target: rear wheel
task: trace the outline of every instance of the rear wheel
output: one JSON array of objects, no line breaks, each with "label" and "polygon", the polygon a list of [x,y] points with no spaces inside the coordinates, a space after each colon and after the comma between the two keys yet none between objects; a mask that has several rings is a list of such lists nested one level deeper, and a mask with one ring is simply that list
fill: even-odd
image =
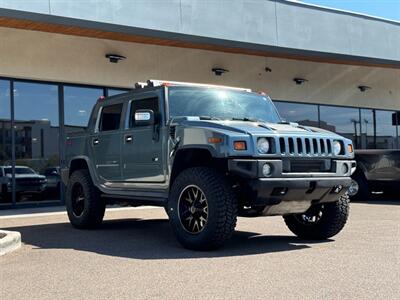
[{"label": "rear wheel", "polygon": [[76,170],[71,176],[66,189],[66,206],[69,219],[72,225],[77,228],[92,228],[100,225],[103,219],[105,211],[105,202],[103,198],[99,197],[99,193],[93,184],[89,172],[86,170]]},{"label": "rear wheel", "polygon": [[315,240],[326,239],[332,237],[339,233],[345,225],[349,214],[349,199],[347,195],[342,195],[338,201],[331,203],[316,205],[312,206],[308,211],[303,214],[288,215],[284,217],[285,222],[288,227],[293,233],[302,238],[309,239],[317,239]]},{"label": "rear wheel", "polygon": [[201,167],[186,169],[177,177],[172,186],[167,210],[172,226],[174,233],[181,244],[187,248],[197,250],[208,250],[217,248],[223,245],[233,234],[236,225],[237,215],[237,202],[231,186],[224,176],[217,171],[211,168]]},{"label": "rear wheel", "polygon": [[368,183],[364,175],[364,174],[357,172],[352,178],[357,187],[357,192],[356,194],[351,196],[351,200],[360,201],[366,201],[370,200],[371,196],[371,192],[369,188]]}]

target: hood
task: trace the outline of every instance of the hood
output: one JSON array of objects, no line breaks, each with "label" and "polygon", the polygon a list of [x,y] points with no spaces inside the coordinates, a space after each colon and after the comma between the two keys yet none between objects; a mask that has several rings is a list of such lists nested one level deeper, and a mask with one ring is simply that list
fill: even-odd
[{"label": "hood", "polygon": [[296,135],[319,136],[340,136],[335,133],[319,128],[313,127],[303,126],[296,123],[273,123],[261,122],[239,121],[233,120],[235,121],[224,120],[226,121],[208,120],[202,120],[188,120],[184,122],[185,124],[191,126],[207,127],[211,129],[218,129],[237,132],[245,133],[253,135],[259,135],[271,133],[272,134],[292,134]]},{"label": "hood", "polygon": [[34,178],[45,179],[46,177],[42,175],[36,174],[15,174],[15,178]]}]

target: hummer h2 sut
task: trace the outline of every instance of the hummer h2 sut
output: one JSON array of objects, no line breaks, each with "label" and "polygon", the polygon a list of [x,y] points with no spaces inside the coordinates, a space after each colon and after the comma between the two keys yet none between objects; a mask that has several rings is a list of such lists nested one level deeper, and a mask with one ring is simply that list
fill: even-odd
[{"label": "hummer h2 sut", "polygon": [[123,94],[99,100],[93,110],[85,134],[74,134],[67,137],[67,167],[62,169],[62,177],[67,186],[66,203],[69,218],[73,226],[80,228],[93,227],[101,223],[107,204],[154,205],[165,207],[175,235],[184,247],[203,250],[215,248],[224,244],[231,236],[235,228],[237,216],[245,217],[282,215],[289,229],[300,237],[308,239],[325,239],[336,235],[345,225],[349,211],[347,190],[351,183],[350,175],[355,171],[355,165],[352,142],[334,133],[283,121],[268,96],[241,89],[207,85],[149,81],[147,85],[136,85],[135,89]]}]

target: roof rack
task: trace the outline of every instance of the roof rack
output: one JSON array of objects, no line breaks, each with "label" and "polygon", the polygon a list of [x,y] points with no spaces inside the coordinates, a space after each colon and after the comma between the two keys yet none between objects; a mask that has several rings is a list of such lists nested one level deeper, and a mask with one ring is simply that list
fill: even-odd
[{"label": "roof rack", "polygon": [[227,86],[210,84],[191,83],[189,82],[179,82],[175,81],[159,80],[151,79],[144,82],[139,82],[135,83],[135,89],[143,88],[147,87],[164,86],[190,86],[195,87],[216,88],[227,89],[236,90],[250,92],[251,92],[251,89]]}]

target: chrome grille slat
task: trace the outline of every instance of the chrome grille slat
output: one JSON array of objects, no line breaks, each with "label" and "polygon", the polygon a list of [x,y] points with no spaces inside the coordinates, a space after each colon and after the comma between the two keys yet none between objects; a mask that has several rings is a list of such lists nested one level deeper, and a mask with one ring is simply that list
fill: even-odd
[{"label": "chrome grille slat", "polygon": [[281,136],[277,138],[276,137],[277,153],[283,156],[310,157],[323,156],[332,156],[332,140],[329,138],[300,137],[293,136]]},{"label": "chrome grille slat", "polygon": [[290,154],[289,151],[288,137],[286,137],[284,138],[285,150],[285,154],[288,154],[286,155]]},{"label": "chrome grille slat", "polygon": [[326,156],[330,153],[328,153],[327,140],[325,139],[323,139],[324,147],[325,150],[324,153]]}]

